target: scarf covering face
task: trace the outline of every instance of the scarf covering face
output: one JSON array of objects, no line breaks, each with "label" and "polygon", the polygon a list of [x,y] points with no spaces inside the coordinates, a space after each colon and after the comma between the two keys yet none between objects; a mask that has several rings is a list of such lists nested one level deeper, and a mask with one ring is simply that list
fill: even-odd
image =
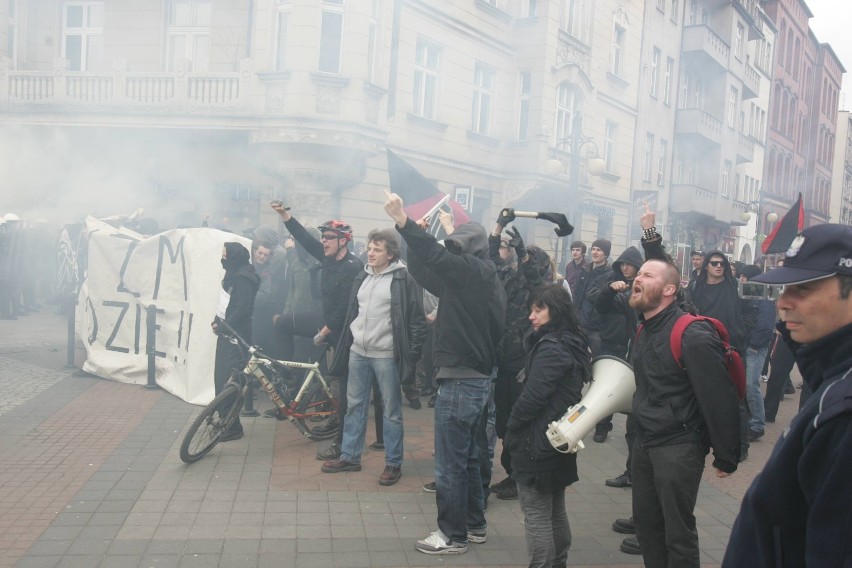
[{"label": "scarf covering face", "polygon": [[226,257],[221,260],[222,265],[226,272],[222,282],[223,289],[227,289],[231,287],[232,280],[235,275],[242,267],[250,264],[250,254],[246,247],[237,242],[228,242],[224,245],[226,252]]}]

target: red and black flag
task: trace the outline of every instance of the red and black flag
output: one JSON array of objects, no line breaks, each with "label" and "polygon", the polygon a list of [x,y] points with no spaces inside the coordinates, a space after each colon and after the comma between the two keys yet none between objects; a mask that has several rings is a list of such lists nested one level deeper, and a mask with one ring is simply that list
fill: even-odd
[{"label": "red and black flag", "polygon": [[[415,221],[421,219],[430,209],[447,195],[436,187],[409,163],[388,149],[387,151],[389,180],[390,190],[402,198],[406,215]],[[450,209],[453,215],[453,225],[457,226],[468,222],[469,218],[463,207],[451,198],[444,207],[445,210]],[[436,228],[439,224],[436,216],[429,228]]]},{"label": "red and black flag", "polygon": [[761,247],[763,254],[769,254],[782,253],[786,252],[795,238],[804,229],[804,215],[802,194],[800,192],[798,198],[793,206],[776,225],[771,232],[762,243]]}]

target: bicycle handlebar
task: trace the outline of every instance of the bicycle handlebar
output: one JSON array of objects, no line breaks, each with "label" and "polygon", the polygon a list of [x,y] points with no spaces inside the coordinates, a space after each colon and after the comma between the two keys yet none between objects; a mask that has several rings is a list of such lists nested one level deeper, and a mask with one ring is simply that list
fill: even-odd
[{"label": "bicycle handlebar", "polygon": [[236,339],[243,348],[250,353],[252,353],[252,349],[258,349],[250,345],[228,324],[224,320],[220,320],[217,324],[217,328],[222,328],[224,331],[223,336],[230,337]]}]

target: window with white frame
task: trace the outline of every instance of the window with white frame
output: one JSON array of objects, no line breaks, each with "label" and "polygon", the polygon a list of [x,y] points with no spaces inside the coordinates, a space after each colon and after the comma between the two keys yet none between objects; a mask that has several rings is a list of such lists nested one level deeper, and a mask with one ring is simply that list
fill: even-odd
[{"label": "window with white frame", "polygon": [[738,90],[735,86],[730,86],[727,113],[727,125],[732,128],[736,127],[737,107],[739,95]]},{"label": "window with white frame", "polygon": [[528,139],[531,92],[531,72],[521,72],[519,75],[519,94],[518,121],[517,140],[524,141]]},{"label": "window with white frame", "polygon": [[481,62],[476,62],[474,72],[474,82],[472,106],[472,130],[477,133],[485,135],[489,134],[492,101],[493,95],[496,72],[493,68]]},{"label": "window with white frame", "polygon": [[658,159],[657,178],[657,186],[663,186],[665,181],[665,175],[667,158],[668,146],[668,142],[662,138],[660,141],[660,155]]},{"label": "window with white frame", "polygon": [[344,0],[323,0],[318,70],[327,73],[340,73],[341,67],[342,44],[344,19],[343,8]]},{"label": "window with white frame", "polygon": [[722,196],[728,196],[729,192],[730,177],[732,162],[725,159],[724,163],[721,176],[721,192]]},{"label": "window with white frame", "polygon": [[524,12],[523,16],[531,18],[537,16],[537,0],[528,0],[525,4]]},{"label": "window with white frame", "polygon": [[16,47],[17,43],[17,0],[9,0],[9,6],[7,18],[6,37],[6,54],[12,61],[12,68],[17,69],[17,59],[16,57],[17,51]]},{"label": "window with white frame", "polygon": [[618,125],[610,121],[606,121],[603,153],[603,157],[605,164],[605,171],[614,175],[615,171],[616,149],[618,133]]},{"label": "window with white frame", "polygon": [[414,79],[413,106],[413,114],[427,119],[434,120],[436,115],[440,54],[440,47],[424,39],[419,38],[416,45]]},{"label": "window with white frame", "polygon": [[673,23],[678,23],[679,12],[679,8],[681,0],[671,0],[671,5],[670,18]]},{"label": "window with white frame", "polygon": [[103,44],[103,33],[104,3],[100,1],[94,2],[83,1],[79,2],[64,2],[63,7],[63,33],[62,56],[69,61],[69,71],[98,71],[102,69],[104,61]]},{"label": "window with white frame", "polygon": [[287,51],[287,35],[291,4],[289,0],[278,0],[276,4],[275,38],[273,70],[278,71],[282,71],[286,69],[287,61],[286,57]]},{"label": "window with white frame", "polygon": [[738,60],[743,60],[744,36],[745,31],[743,24],[739,22],[737,22],[734,40],[734,47],[733,51],[735,56]]},{"label": "window with white frame", "polygon": [[666,12],[665,11],[665,4],[666,0],[656,0],[656,9],[662,13]]},{"label": "window with white frame", "polygon": [[380,0],[372,0],[372,5],[371,14],[369,20],[368,28],[367,80],[372,83],[376,83],[376,66],[379,23],[380,5]]},{"label": "window with white frame", "polygon": [[169,0],[167,38],[167,70],[174,71],[178,62],[189,61],[192,71],[207,71],[209,67],[210,33],[211,19],[211,0]]},{"label": "window with white frame", "polygon": [[643,180],[647,182],[651,181],[653,162],[654,138],[654,134],[650,133],[646,133],[646,139],[644,153],[643,176]]},{"label": "window with white frame", "polygon": [[650,88],[649,92],[650,96],[656,98],[658,94],[659,70],[661,58],[661,52],[659,48],[653,47],[650,70]]},{"label": "window with white frame", "polygon": [[573,129],[576,119],[578,129],[581,125],[582,119],[582,103],[581,98],[578,92],[571,84],[566,82],[559,85],[557,92],[557,109],[555,133],[557,138],[556,143],[571,137],[574,131]]},{"label": "window with white frame", "polygon": [[615,76],[620,77],[623,71],[626,42],[626,29],[618,24],[614,24],[613,28],[611,52],[610,73]]},{"label": "window with white frame", "polygon": [[590,39],[589,6],[591,0],[562,0],[562,29],[578,40],[588,43]]},{"label": "window with white frame", "polygon": [[666,105],[671,105],[671,96],[672,84],[674,73],[674,61],[671,57],[667,57],[665,71],[664,70],[663,100]]}]

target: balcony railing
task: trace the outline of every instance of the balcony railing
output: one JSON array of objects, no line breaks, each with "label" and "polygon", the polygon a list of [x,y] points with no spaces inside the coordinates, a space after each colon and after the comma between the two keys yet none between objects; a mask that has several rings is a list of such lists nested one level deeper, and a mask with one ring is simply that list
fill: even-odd
[{"label": "balcony railing", "polygon": [[748,99],[753,98],[758,96],[760,91],[760,76],[756,69],[746,62],[743,67],[743,98]]},{"label": "balcony railing", "polygon": [[685,55],[692,58],[705,65],[710,64],[716,64],[717,70],[728,70],[730,58],[730,46],[707,25],[692,25],[683,27],[683,50]]},{"label": "balcony railing", "polygon": [[0,109],[8,111],[37,109],[90,112],[111,112],[120,111],[200,114],[245,113],[249,111],[250,79],[250,59],[240,61],[240,71],[231,73],[210,73],[190,72],[185,65],[173,72],[157,73],[127,72],[120,67],[112,73],[68,72],[62,59],[54,72],[26,71],[10,71],[0,75]]},{"label": "balcony railing", "polygon": [[755,144],[754,139],[742,133],[738,133],[737,156],[737,163],[739,164],[754,161],[754,150]]},{"label": "balcony railing", "polygon": [[677,135],[694,137],[705,146],[719,146],[722,142],[722,137],[723,123],[719,120],[708,113],[700,109],[678,109],[676,117],[676,124],[675,131]]}]

